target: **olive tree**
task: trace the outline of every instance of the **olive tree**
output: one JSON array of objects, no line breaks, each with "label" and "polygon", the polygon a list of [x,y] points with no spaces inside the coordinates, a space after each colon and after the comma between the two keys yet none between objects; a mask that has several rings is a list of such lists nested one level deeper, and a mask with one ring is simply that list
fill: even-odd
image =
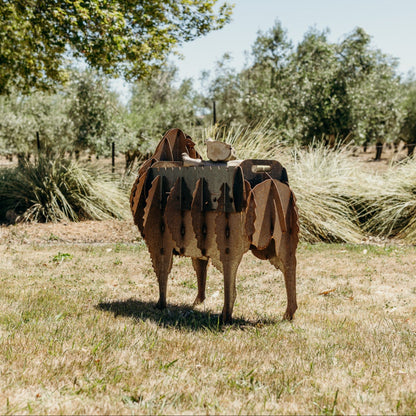
[{"label": "olive tree", "polygon": [[144,76],[164,62],[166,57],[177,45],[222,27],[230,20],[232,6],[226,3],[221,4],[216,8],[218,0],[155,0],[149,1],[111,0],[70,1],[39,0],[0,1],[0,95],[9,92],[14,85],[23,91],[33,88],[48,88],[67,79],[66,62],[68,58],[84,60],[88,66],[115,76],[120,75],[132,80]]},{"label": "olive tree", "polygon": [[49,157],[63,154],[71,148],[73,139],[73,124],[67,116],[70,101],[63,90],[53,94],[39,92],[28,95],[23,95],[19,92],[15,92],[7,96],[0,97],[0,111],[3,115],[0,119],[0,150],[3,155],[17,155],[20,162],[39,152]]},{"label": "olive tree", "polygon": [[103,155],[109,155],[111,151],[111,143],[118,140],[119,129],[117,121],[120,108],[120,104],[117,99],[116,94],[110,90],[108,80],[94,71],[88,69],[84,71],[73,71],[72,76],[72,80],[68,89],[68,93],[70,97],[70,104],[67,115],[68,119],[72,122],[74,129],[73,133],[74,137],[73,143],[73,147],[78,158],[80,152],[88,150],[90,154]]},{"label": "olive tree", "polygon": [[191,80],[187,79],[178,83],[177,77],[177,68],[171,65],[167,65],[154,73],[153,77],[135,82],[132,87],[132,94],[122,117],[122,133],[119,143],[119,149],[126,155],[126,169],[130,168],[136,158],[139,159],[151,151],[166,131],[174,127],[187,131],[198,122],[197,112],[199,95],[194,90]]},{"label": "olive tree", "polygon": [[403,122],[401,128],[400,134],[400,138],[406,143],[407,148],[408,156],[413,156],[416,143],[416,81],[412,80],[408,80],[403,84],[402,91],[403,96],[405,97],[403,103]]}]

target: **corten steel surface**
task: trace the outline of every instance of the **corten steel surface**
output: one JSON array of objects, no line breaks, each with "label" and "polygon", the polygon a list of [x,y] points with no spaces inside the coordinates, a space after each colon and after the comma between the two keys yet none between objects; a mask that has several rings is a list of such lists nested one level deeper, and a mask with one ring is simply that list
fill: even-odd
[{"label": "corten steel surface", "polygon": [[224,304],[222,316],[224,322],[230,322],[236,295],[236,273],[242,257],[249,249],[260,259],[268,260],[284,274],[287,296],[287,308],[283,318],[291,320],[297,308],[296,297],[296,251],[299,229],[296,199],[289,187],[287,173],[279,162],[271,160],[252,160],[222,162],[200,161],[194,166],[185,165],[184,160],[191,160],[200,158],[191,139],[178,129],[172,129],[167,132],[157,147],[154,155],[141,166],[138,177],[132,188],[130,201],[133,217],[148,247],[159,285],[159,296],[158,307],[165,308],[168,276],[171,270],[173,254],[190,256],[197,276],[198,292],[194,305],[204,301],[208,259],[224,274]]}]

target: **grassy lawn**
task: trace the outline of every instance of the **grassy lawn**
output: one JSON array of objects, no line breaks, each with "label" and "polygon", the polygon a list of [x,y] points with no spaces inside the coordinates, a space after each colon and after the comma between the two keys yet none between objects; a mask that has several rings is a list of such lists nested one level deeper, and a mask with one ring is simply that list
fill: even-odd
[{"label": "grassy lawn", "polygon": [[189,259],[176,258],[169,283],[168,310],[161,312],[153,308],[157,298],[157,285],[145,244],[66,244],[52,239],[47,244],[0,243],[0,413],[71,414],[283,414],[416,414],[416,248],[403,246],[301,245],[298,252],[298,309],[293,322],[281,321],[286,302],[282,275],[269,264],[247,254],[240,266],[238,277],[238,295],[234,311],[235,324],[223,327],[217,324],[223,300],[221,275],[211,266],[207,286],[207,301],[196,309],[190,307],[196,294],[196,279]]}]

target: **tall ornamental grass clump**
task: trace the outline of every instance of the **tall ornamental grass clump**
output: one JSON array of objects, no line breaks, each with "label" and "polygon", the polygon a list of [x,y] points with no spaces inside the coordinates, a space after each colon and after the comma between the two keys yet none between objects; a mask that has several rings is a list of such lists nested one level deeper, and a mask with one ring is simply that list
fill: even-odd
[{"label": "tall ornamental grass clump", "polygon": [[391,238],[401,238],[412,244],[416,244],[416,159],[407,159],[398,165],[391,165],[385,173],[381,175],[366,175],[364,185],[366,189],[361,192],[361,204],[363,208],[360,213],[363,223],[362,227],[366,233],[382,237]]},{"label": "tall ornamental grass clump", "polygon": [[63,159],[50,160],[42,157],[34,162],[27,162],[20,166],[12,169],[3,169],[0,173],[0,219],[5,221],[7,212],[13,212],[18,221],[28,221],[51,222],[64,220],[75,221],[88,219],[101,220],[112,218],[122,219],[126,210],[125,195],[110,178],[107,174],[90,170],[72,161]]},{"label": "tall ornamental grass clump", "polygon": [[196,148],[203,158],[206,159],[206,142],[209,138],[225,142],[230,144],[235,148],[237,159],[271,159],[275,158],[278,153],[281,158],[288,154],[283,151],[284,147],[274,131],[269,128],[269,121],[262,121],[252,126],[248,126],[234,125],[226,128],[218,125],[216,125],[202,129],[197,129],[190,134],[196,144]]},{"label": "tall ornamental grass clump", "polygon": [[348,150],[340,148],[330,149],[321,144],[303,149],[293,149],[292,158],[287,167],[289,174],[289,181],[297,199],[299,210],[301,239],[308,242],[346,242],[355,243],[360,242],[363,238],[356,209],[357,203],[357,188],[360,182],[358,164],[348,156]]}]

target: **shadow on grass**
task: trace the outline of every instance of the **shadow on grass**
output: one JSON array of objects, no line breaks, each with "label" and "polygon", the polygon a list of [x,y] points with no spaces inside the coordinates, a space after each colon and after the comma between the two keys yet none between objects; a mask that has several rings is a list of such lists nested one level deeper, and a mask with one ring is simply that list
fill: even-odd
[{"label": "shadow on grass", "polygon": [[219,332],[227,328],[239,328],[243,330],[249,327],[261,327],[267,325],[274,325],[281,322],[280,320],[263,319],[255,321],[246,320],[242,318],[233,318],[233,323],[228,325],[221,323],[221,315],[209,312],[195,310],[188,305],[168,305],[167,309],[163,310],[156,309],[156,303],[150,302],[145,302],[135,299],[130,299],[123,301],[101,302],[96,307],[101,310],[113,313],[115,317],[120,316],[130,317],[140,321],[151,320],[164,327],[191,330],[189,331],[207,330],[215,332]]}]

